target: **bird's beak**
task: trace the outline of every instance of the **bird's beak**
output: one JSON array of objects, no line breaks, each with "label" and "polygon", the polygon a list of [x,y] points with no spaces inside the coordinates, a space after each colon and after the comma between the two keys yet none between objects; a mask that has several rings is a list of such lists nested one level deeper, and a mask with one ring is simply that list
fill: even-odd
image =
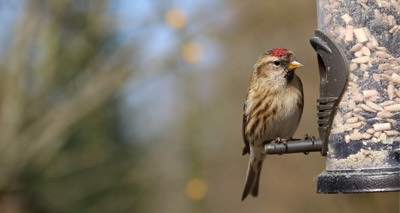
[{"label": "bird's beak", "polygon": [[302,64],[296,61],[291,61],[293,62],[290,62],[288,67],[290,71],[291,70],[295,70],[294,69],[304,66]]}]

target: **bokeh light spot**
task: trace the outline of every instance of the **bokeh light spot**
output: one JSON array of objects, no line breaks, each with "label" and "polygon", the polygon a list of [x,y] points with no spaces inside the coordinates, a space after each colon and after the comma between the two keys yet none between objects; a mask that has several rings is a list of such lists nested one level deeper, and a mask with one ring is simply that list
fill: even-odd
[{"label": "bokeh light spot", "polygon": [[202,180],[198,178],[192,178],[187,184],[186,188],[186,192],[188,197],[193,200],[200,200],[204,198],[207,192],[207,184]]},{"label": "bokeh light spot", "polygon": [[183,45],[181,53],[183,58],[186,62],[193,64],[197,63],[202,59],[203,53],[202,47],[199,44],[190,42]]},{"label": "bokeh light spot", "polygon": [[173,9],[170,9],[167,13],[165,17],[165,21],[171,28],[175,29],[179,29],[183,28],[186,24],[187,20],[186,15],[181,9],[177,8]]}]

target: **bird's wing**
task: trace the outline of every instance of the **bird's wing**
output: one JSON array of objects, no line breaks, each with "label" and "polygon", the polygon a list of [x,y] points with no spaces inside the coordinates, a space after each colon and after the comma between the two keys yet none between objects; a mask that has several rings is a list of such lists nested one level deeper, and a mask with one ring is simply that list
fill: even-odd
[{"label": "bird's wing", "polygon": [[242,130],[243,140],[245,145],[242,151],[242,155],[249,154],[250,152],[249,141],[248,141],[246,136],[245,133],[245,129],[247,121],[246,116],[243,112],[243,117]]},{"label": "bird's wing", "polygon": [[297,75],[296,77],[298,81],[298,85],[297,83],[298,86],[297,86],[301,93],[301,99],[298,104],[300,109],[300,113],[299,120],[299,122],[302,116],[304,105],[304,100],[303,85],[299,77]]},{"label": "bird's wing", "polygon": [[[243,140],[245,145],[242,151],[242,155],[250,154],[250,149],[249,142],[246,136],[245,132],[245,128],[247,125],[248,120],[247,118],[246,111],[246,107],[247,101],[246,101],[243,108],[243,117],[242,128],[242,132]],[[246,95],[246,100],[247,100],[249,93],[248,91]]]}]

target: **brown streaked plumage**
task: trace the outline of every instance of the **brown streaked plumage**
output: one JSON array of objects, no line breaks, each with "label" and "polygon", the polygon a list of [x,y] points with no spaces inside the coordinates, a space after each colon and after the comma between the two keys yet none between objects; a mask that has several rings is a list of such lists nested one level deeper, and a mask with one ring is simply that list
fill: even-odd
[{"label": "brown streaked plumage", "polygon": [[254,67],[247,93],[243,113],[243,123],[242,130],[245,146],[242,153],[244,155],[249,153],[250,157],[245,186],[242,198],[243,201],[250,193],[254,196],[258,195],[259,180],[263,161],[266,156],[264,149],[264,144],[274,141],[278,138],[284,141],[290,140],[298,126],[303,110],[303,91],[302,84],[298,76],[294,73],[295,69],[302,66],[295,58],[294,53],[285,49],[277,48],[268,51],[262,54],[257,61]]}]

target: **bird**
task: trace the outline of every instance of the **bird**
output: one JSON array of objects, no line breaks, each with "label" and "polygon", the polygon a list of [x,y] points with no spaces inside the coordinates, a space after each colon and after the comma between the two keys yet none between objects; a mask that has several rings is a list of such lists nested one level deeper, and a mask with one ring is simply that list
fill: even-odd
[{"label": "bird", "polygon": [[303,66],[300,62],[296,61],[295,55],[292,51],[282,48],[276,48],[267,51],[260,55],[254,66],[247,92],[243,110],[243,114],[242,133],[245,146],[242,151],[242,155],[249,154],[249,159],[244,190],[242,196],[242,201],[250,194],[257,198],[262,164],[266,156],[264,148],[265,144],[270,143],[285,143],[291,140],[299,124],[302,115],[304,103],[303,85],[299,77],[295,73],[295,69]]}]

